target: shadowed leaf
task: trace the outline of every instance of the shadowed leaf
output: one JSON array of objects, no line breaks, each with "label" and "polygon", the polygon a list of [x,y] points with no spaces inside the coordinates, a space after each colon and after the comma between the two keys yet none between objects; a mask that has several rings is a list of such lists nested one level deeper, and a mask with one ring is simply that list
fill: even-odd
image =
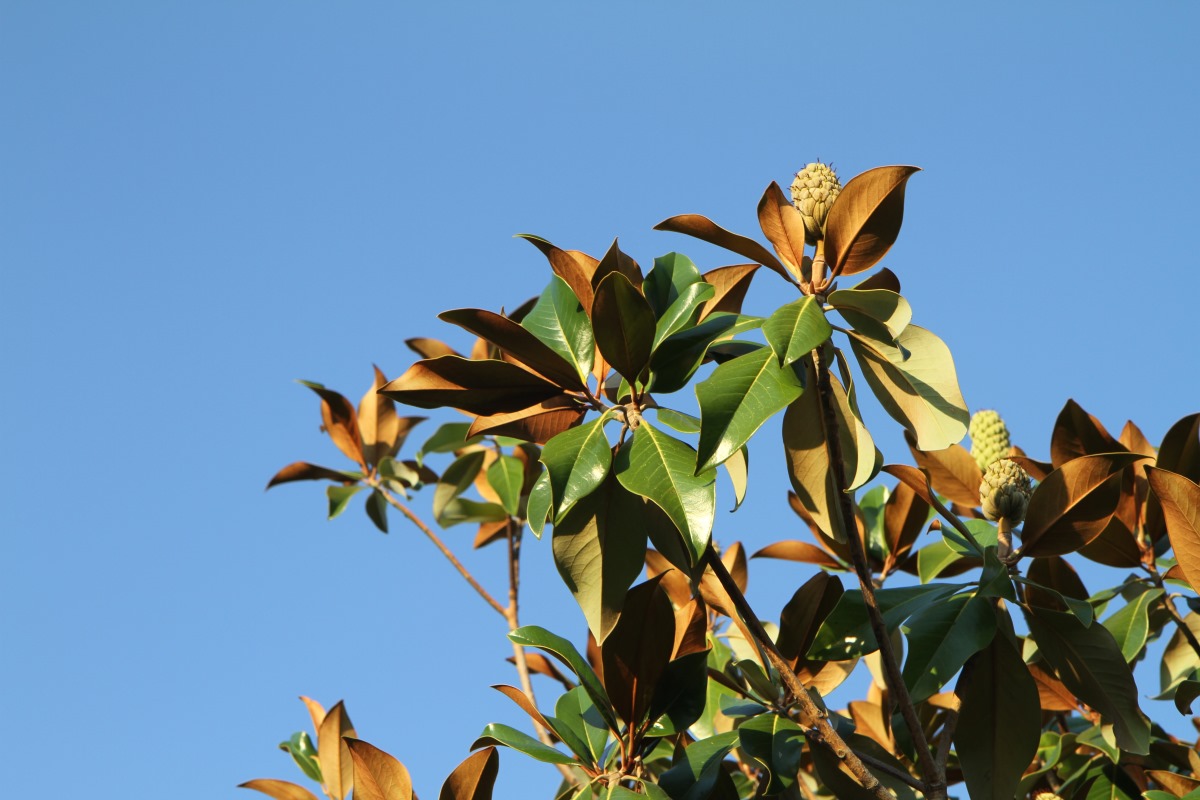
[{"label": "shadowed leaf", "polygon": [[900,482],[890,492],[884,508],[884,523],[886,540],[889,553],[898,560],[910,550],[929,518],[932,509],[930,505],[923,499],[906,483]]},{"label": "shadowed leaf", "polygon": [[574,365],[528,330],[507,317],[486,310],[465,308],[441,312],[439,319],[454,324],[487,340],[546,380],[568,389],[580,392],[585,388],[582,377]]},{"label": "shadowed leaf", "polygon": [[758,220],[763,233],[773,246],[776,252],[795,280],[802,280],[802,268],[805,245],[805,229],[803,220],[799,212],[786,197],[777,183],[773,181],[765,191],[758,205]]},{"label": "shadowed leaf", "polygon": [[448,355],[462,355],[440,340],[429,338],[411,338],[405,340],[405,344],[412,350],[417,353],[423,358],[430,359]]},{"label": "shadowed leaf", "polygon": [[353,483],[362,478],[361,474],[339,471],[304,462],[294,462],[281,469],[267,484],[267,489],[277,485],[289,482],[311,480],[330,480],[342,483]]},{"label": "shadowed leaf", "polygon": [[786,540],[769,545],[754,553],[751,557],[756,558],[763,557],[809,563],[819,566],[832,569],[846,569],[845,565],[836,558],[817,546],[798,540]]},{"label": "shadowed leaf", "polygon": [[499,758],[494,747],[486,747],[471,755],[457,766],[442,786],[438,800],[491,800],[494,784],[498,773]]},{"label": "shadowed leaf", "polygon": [[597,674],[571,642],[538,626],[524,626],[508,634],[509,639],[522,646],[539,648],[553,655],[570,668],[579,678],[582,685],[612,731],[620,730],[610,702]]},{"label": "shadowed leaf", "polygon": [[412,800],[413,793],[410,775],[402,763],[389,754],[361,740],[348,738],[346,742],[354,764],[354,800]]},{"label": "shadowed leaf", "polygon": [[708,352],[715,344],[744,331],[761,326],[762,319],[753,317],[742,317],[731,314],[718,314],[693,327],[682,330],[664,340],[653,352],[651,360],[652,384],[650,388],[657,393],[671,393],[683,388],[705,359]]},{"label": "shadowed leaf", "polygon": [[417,362],[402,375],[381,389],[380,393],[405,404],[423,408],[453,407],[476,415],[490,415],[515,412],[529,407],[562,393],[561,388],[516,365],[496,360],[468,360],[453,355]]},{"label": "shadowed leaf", "polygon": [[718,268],[703,274],[703,279],[715,287],[715,296],[702,306],[699,319],[702,321],[712,314],[720,312],[739,314],[747,291],[756,272],[759,268],[759,264],[742,264]]},{"label": "shadowed leaf", "polygon": [[1148,477],[1153,494],[1160,502],[1167,532],[1171,545],[1187,583],[1195,590],[1200,584],[1200,486],[1183,476],[1163,469],[1147,468]]},{"label": "shadowed leaf", "polygon": [[1004,634],[994,636],[990,645],[974,657],[958,691],[961,701],[958,726],[953,739],[970,797],[979,800],[1012,800],[1022,775],[1037,753],[1041,726],[1038,690],[1018,652]]},{"label": "shadowed leaf", "polygon": [[575,759],[523,732],[503,724],[493,723],[487,725],[470,747],[474,748],[490,745],[501,745],[510,747],[543,763],[566,764],[575,764]]},{"label": "shadowed leaf", "polygon": [[[807,654],[808,658],[818,660],[842,660],[867,654],[878,649],[872,631],[861,591],[853,590],[843,594],[834,609],[822,624]],[[892,631],[911,615],[932,604],[943,600],[964,587],[960,585],[936,584],[932,585],[881,589],[876,592],[876,598],[888,630]]]},{"label": "shadowed leaf", "polygon": [[487,469],[486,474],[488,483],[498,497],[502,505],[509,515],[516,516],[518,512],[524,475],[524,465],[513,456],[501,455]]},{"label": "shadowed leaf", "polygon": [[640,268],[635,260],[620,250],[618,242],[615,238],[609,249],[598,263],[595,271],[591,278],[593,289],[597,289],[600,283],[611,274],[615,272],[622,274],[640,295],[644,279]]},{"label": "shadowed leaf", "polygon": [[834,276],[855,274],[874,266],[890,248],[898,236],[902,222],[906,182],[919,168],[911,166],[885,166],[869,170],[853,178],[844,186],[829,212],[825,227],[825,256]]},{"label": "shadowed leaf", "polygon": [[949,349],[936,335],[916,325],[909,325],[895,340],[900,347],[850,331],[851,348],[868,383],[888,414],[913,434],[918,448],[928,451],[944,449],[960,441],[966,434],[970,416],[958,386],[957,376]]},{"label": "shadowed leaf", "polygon": [[1146,770],[1146,775],[1176,797],[1182,798],[1200,788],[1200,779],[1165,770]]},{"label": "shadowed leaf", "polygon": [[1031,557],[1043,557],[1074,552],[1101,534],[1117,507],[1121,491],[1119,472],[1143,457],[1126,452],[1093,455],[1077,458],[1064,464],[1049,475],[1036,487],[1030,499],[1022,534],[1022,553]]},{"label": "shadowed leaf", "polygon": [[653,229],[686,234],[739,254],[776,272],[790,282],[795,282],[786,268],[779,260],[756,241],[729,231],[717,225],[704,216],[695,214],[686,214],[672,217],[656,225]]},{"label": "shadowed leaf", "polygon": [[811,646],[821,625],[833,610],[844,592],[841,582],[836,578],[823,572],[818,572],[798,588],[781,612],[779,631],[776,643],[780,653],[786,659],[793,662],[804,657]]},{"label": "shadowed leaf", "polygon": [[905,625],[909,650],[902,674],[914,702],[922,701],[939,691],[972,655],[988,646],[996,630],[995,618],[988,600],[979,596],[958,595],[924,609],[913,616]]},{"label": "shadowed leaf", "polygon": [[355,408],[344,396],[321,385],[306,381],[298,381],[313,391],[320,397],[323,426],[334,443],[343,454],[366,469],[362,442]]},{"label": "shadowed leaf", "polygon": [[238,788],[246,788],[255,790],[278,800],[317,800],[316,796],[306,789],[298,785],[286,781],[267,779],[257,779],[240,784]]},{"label": "shadowed leaf", "polygon": [[542,444],[577,425],[585,416],[588,409],[573,397],[566,395],[557,395],[518,411],[477,417],[467,431],[468,438],[484,434],[499,436],[508,436],[530,442]]},{"label": "shadowed leaf", "polygon": [[611,272],[597,285],[592,310],[592,319],[596,344],[607,362],[630,383],[637,381],[649,363],[656,323],[653,312],[646,300],[621,272]]},{"label": "shadowed leaf", "polygon": [[538,237],[526,234],[518,234],[517,238],[522,238],[537,247],[546,257],[554,273],[567,284],[578,299],[584,310],[590,315],[593,297],[592,280],[599,263],[596,259],[580,252],[563,250]]},{"label": "shadowed leaf", "polygon": [[1072,460],[1086,455],[1121,452],[1127,449],[1113,438],[1096,418],[1085,411],[1073,400],[1068,400],[1055,422],[1051,442],[1051,458],[1053,466],[1057,468]]},{"label": "shadowed leaf", "polygon": [[605,688],[619,716],[631,726],[637,726],[646,718],[656,688],[670,659],[674,636],[675,617],[668,597],[659,585],[659,579],[652,579],[629,590],[625,597],[620,618],[601,648]]}]

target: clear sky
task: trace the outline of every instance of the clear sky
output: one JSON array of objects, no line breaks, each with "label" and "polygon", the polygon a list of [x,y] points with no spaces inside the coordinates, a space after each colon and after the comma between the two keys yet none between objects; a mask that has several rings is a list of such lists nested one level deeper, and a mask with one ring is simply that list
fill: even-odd
[{"label": "clear sky", "polygon": [[[511,307],[540,291],[550,273],[538,253],[511,235],[527,231],[599,255],[615,237],[641,262],[677,249],[709,269],[737,259],[652,225],[675,213],[702,212],[730,229],[757,236],[754,209],[765,186],[819,157],[849,176],[878,164],[915,163],[902,235],[884,263],[899,274],[916,317],[950,344],[969,405],[999,408],[1025,450],[1045,458],[1054,416],[1070,396],[1116,431],[1131,416],[1156,444],[1174,420],[1200,409],[1196,322],[1197,111],[1200,11],[1193,3],[584,3],[0,2],[0,500],[0,656],[6,796],[248,798],[235,784],[255,777],[300,777],[276,743],[309,724],[298,694],[346,704],[361,736],[405,761],[422,796],[430,798],[488,721],[526,726],[521,712],[487,685],[515,682],[501,620],[489,613],[418,533],[395,518],[390,536],[377,534],[358,508],[329,523],[318,484],[262,489],[276,469],[298,458],[340,467],[340,455],[318,432],[318,401],[292,379],[319,380],[357,400],[377,363],[392,378],[414,360],[402,339],[428,334],[467,344],[434,314],[452,306]],[[769,428],[753,441],[751,496],[739,514],[718,519],[717,539],[756,548],[800,533],[785,504],[779,441]],[[552,566],[548,543],[530,542],[523,619],[580,640],[585,626]],[[498,798],[548,797],[558,774],[508,751],[502,754]],[[810,571],[767,562],[752,569],[750,600],[771,618]],[[894,426],[867,400],[867,419],[890,462],[909,459]],[[463,556],[489,585],[502,587],[499,550]],[[761,275],[747,310],[772,308],[782,284]],[[473,533],[462,527],[447,536],[464,553]]]}]

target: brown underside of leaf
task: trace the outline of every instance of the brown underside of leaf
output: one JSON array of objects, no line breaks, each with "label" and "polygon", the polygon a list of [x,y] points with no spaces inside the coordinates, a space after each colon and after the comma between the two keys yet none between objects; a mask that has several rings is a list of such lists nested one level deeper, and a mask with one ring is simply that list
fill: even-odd
[{"label": "brown underside of leaf", "polygon": [[305,462],[294,462],[283,468],[271,478],[266,488],[268,489],[283,483],[310,480],[330,480],[346,484],[353,483],[352,479],[335,470]]},{"label": "brown underside of leaf", "polygon": [[423,358],[429,359],[447,355],[461,355],[455,350],[440,340],[430,338],[419,337],[406,339],[404,344]]},{"label": "brown underside of leaf", "polygon": [[553,272],[565,281],[579,300],[584,310],[590,317],[593,295],[592,280],[599,263],[595,258],[578,251],[563,250],[540,238],[531,236],[521,236],[539,249],[547,259]]},{"label": "brown underside of leaf", "polygon": [[468,360],[453,355],[419,362],[379,391],[402,403],[423,408],[450,407],[481,416],[516,412],[563,393],[559,387],[517,366],[496,360]]},{"label": "brown underside of leaf", "polygon": [[463,308],[442,312],[438,318],[456,325],[485,339],[497,347],[513,360],[549,381],[569,390],[582,391],[586,388],[573,367],[557,353],[518,323],[502,315],[480,309]]},{"label": "brown underside of leaf", "polygon": [[460,763],[446,780],[441,789],[439,800],[490,800],[499,768],[499,759],[495,746],[488,746],[473,753]]},{"label": "brown underside of leaf", "polygon": [[413,794],[411,778],[405,766],[391,755],[362,740],[347,738],[346,742],[354,765],[354,800],[412,800]]},{"label": "brown underside of leaf", "polygon": [[1110,435],[1098,419],[1088,413],[1072,399],[1069,399],[1057,418],[1053,429],[1051,441],[1051,459],[1053,466],[1057,468],[1074,459],[1086,455],[1121,452],[1127,449]]},{"label": "brown underside of leaf", "polygon": [[833,569],[847,569],[844,564],[824,550],[814,545],[798,540],[786,540],[771,544],[755,552],[751,557],[756,558],[760,557],[787,560],[812,564]]},{"label": "brown underside of leaf", "polygon": [[1152,468],[1147,470],[1151,489],[1161,504],[1168,536],[1175,556],[1187,582],[1195,590],[1200,584],[1200,486],[1185,477],[1163,469]]},{"label": "brown underside of leaf", "polygon": [[298,785],[285,781],[269,779],[256,779],[239,784],[239,788],[247,788],[260,792],[278,800],[317,800],[316,796],[306,789]]},{"label": "brown underside of leaf", "polygon": [[317,744],[320,767],[326,789],[334,800],[344,800],[351,792],[353,785],[353,763],[344,737],[355,737],[355,732],[341,700],[328,711],[320,725]]},{"label": "brown underside of leaf", "polygon": [[933,489],[953,501],[969,508],[977,507],[980,502],[980,489],[984,475],[975,460],[966,449],[959,444],[955,444],[943,450],[929,451],[922,451],[916,448],[916,441],[911,432],[905,431],[905,439],[919,467],[923,468],[927,471]]},{"label": "brown underside of leaf", "polygon": [[779,260],[756,241],[729,231],[717,225],[706,217],[695,214],[685,214],[672,217],[659,223],[654,229],[689,235],[739,254],[774,271],[790,282],[794,281],[787,269]]},{"label": "brown underside of leaf", "polygon": [[524,409],[509,413],[477,417],[468,431],[468,437],[483,434],[508,436],[539,444],[544,444],[560,433],[578,424],[586,416],[587,408],[572,397],[565,395],[558,395]]},{"label": "brown underside of leaf", "polygon": [[753,278],[760,266],[756,264],[742,264],[718,268],[703,274],[703,279],[715,287],[716,291],[713,297],[702,305],[698,321],[702,321],[712,314],[720,312],[733,313],[740,313],[744,299]]},{"label": "brown underside of leaf", "polygon": [[885,255],[897,238],[902,224],[906,182],[919,168],[911,166],[885,166],[869,170],[853,178],[844,186],[829,212],[825,228],[825,256],[834,276],[855,274],[874,266]]},{"label": "brown underside of leaf", "polygon": [[796,281],[801,280],[805,245],[805,228],[803,220],[799,212],[786,197],[777,182],[772,182],[765,191],[758,205],[757,213],[760,228]]}]

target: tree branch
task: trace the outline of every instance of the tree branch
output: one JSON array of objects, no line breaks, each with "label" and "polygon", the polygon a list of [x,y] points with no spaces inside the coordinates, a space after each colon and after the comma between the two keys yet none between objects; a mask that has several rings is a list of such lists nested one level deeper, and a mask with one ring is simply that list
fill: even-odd
[{"label": "tree branch", "polygon": [[878,645],[889,691],[896,700],[913,742],[929,800],[940,800],[946,796],[944,769],[939,768],[931,753],[926,736],[903,678],[887,628],[875,596],[875,589],[861,539],[858,534],[851,498],[845,487],[845,469],[828,365],[821,358],[820,347],[812,351],[826,448],[837,499],[830,510],[839,523],[851,554],[873,633]]}]

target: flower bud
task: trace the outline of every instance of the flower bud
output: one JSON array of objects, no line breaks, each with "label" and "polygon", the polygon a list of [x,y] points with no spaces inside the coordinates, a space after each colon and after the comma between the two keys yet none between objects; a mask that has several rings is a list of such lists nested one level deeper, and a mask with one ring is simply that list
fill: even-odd
[{"label": "flower bud", "polygon": [[1024,469],[1010,459],[1001,459],[990,464],[985,472],[980,489],[980,497],[982,510],[987,519],[995,521],[1005,519],[1014,527],[1020,524],[1024,519],[1031,491],[1031,479]]},{"label": "flower bud", "polygon": [[1004,422],[995,410],[982,410],[975,413],[970,420],[969,433],[971,440],[971,454],[981,470],[986,470],[991,463],[1008,455],[1011,447],[1009,432]]},{"label": "flower bud", "polygon": [[800,213],[804,222],[806,244],[815,245],[823,236],[823,229],[830,209],[841,190],[842,186],[836,174],[830,166],[817,162],[806,165],[796,176],[790,188],[793,205]]}]

